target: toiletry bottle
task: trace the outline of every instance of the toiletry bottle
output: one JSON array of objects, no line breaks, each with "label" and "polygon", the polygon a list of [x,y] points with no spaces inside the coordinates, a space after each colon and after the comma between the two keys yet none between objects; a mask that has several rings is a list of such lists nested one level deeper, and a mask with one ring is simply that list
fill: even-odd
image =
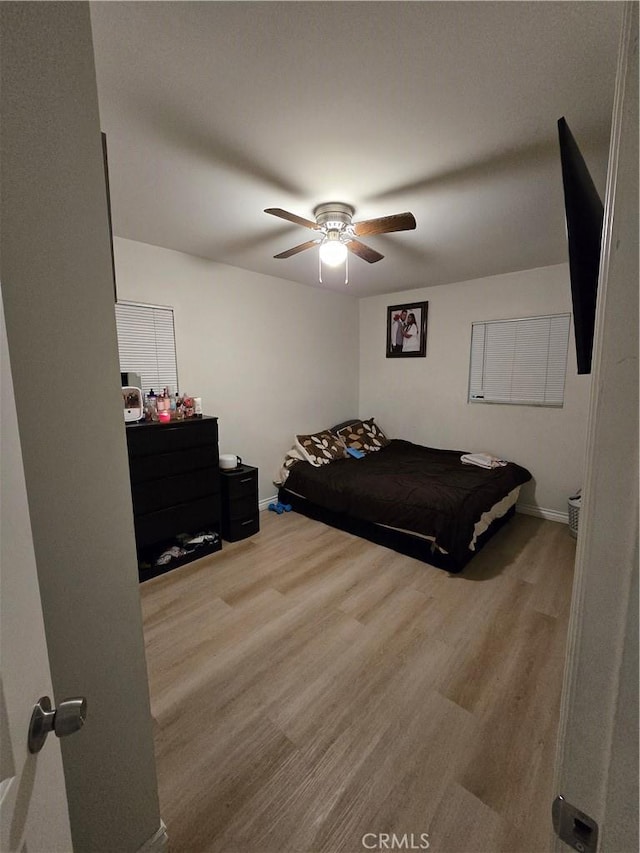
[{"label": "toiletry bottle", "polygon": [[152,388],[147,396],[147,403],[145,415],[145,419],[152,422],[158,422],[158,417],[157,398]]}]

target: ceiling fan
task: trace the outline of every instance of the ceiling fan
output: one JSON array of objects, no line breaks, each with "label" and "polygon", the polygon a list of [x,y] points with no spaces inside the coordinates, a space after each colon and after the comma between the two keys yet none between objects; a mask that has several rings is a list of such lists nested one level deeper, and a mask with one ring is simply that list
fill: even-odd
[{"label": "ceiling fan", "polygon": [[351,222],[355,209],[346,203],[331,202],[318,205],[313,212],[315,222],[279,208],[268,208],[264,212],[303,226],[317,232],[318,236],[274,256],[277,259],[285,259],[320,244],[320,259],[331,266],[336,266],[346,260],[348,251],[369,263],[374,263],[382,259],[383,255],[360,241],[356,237],[416,229],[416,221],[412,213],[408,212],[357,222]]}]

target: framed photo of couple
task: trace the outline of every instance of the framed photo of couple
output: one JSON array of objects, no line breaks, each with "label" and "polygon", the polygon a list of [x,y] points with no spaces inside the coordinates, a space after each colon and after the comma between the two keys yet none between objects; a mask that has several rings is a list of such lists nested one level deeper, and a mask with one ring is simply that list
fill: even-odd
[{"label": "framed photo of couple", "polygon": [[426,357],[426,343],[428,302],[417,302],[391,306],[387,307],[387,333],[386,358]]}]

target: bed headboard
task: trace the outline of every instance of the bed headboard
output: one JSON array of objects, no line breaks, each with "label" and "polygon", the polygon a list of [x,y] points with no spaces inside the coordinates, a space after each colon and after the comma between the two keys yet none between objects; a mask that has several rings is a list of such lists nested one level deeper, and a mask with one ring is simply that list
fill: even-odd
[{"label": "bed headboard", "polygon": [[353,418],[340,423],[334,426],[330,427],[330,432],[337,434],[339,430],[343,428],[351,425],[355,423],[359,422],[360,418]]}]

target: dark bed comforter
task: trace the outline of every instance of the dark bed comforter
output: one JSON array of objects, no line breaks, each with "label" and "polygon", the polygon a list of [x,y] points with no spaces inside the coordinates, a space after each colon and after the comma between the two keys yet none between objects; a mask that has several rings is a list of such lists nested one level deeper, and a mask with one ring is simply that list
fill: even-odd
[{"label": "dark bed comforter", "polygon": [[461,463],[460,458],[465,451],[451,451],[425,447],[402,440],[392,440],[389,445],[358,460],[349,458],[316,468],[306,463],[298,463],[291,468],[285,488],[324,508],[363,520],[433,537],[437,545],[457,560],[465,560],[476,524],[482,515],[518,486],[531,479],[531,473],[514,462],[491,470]]}]

